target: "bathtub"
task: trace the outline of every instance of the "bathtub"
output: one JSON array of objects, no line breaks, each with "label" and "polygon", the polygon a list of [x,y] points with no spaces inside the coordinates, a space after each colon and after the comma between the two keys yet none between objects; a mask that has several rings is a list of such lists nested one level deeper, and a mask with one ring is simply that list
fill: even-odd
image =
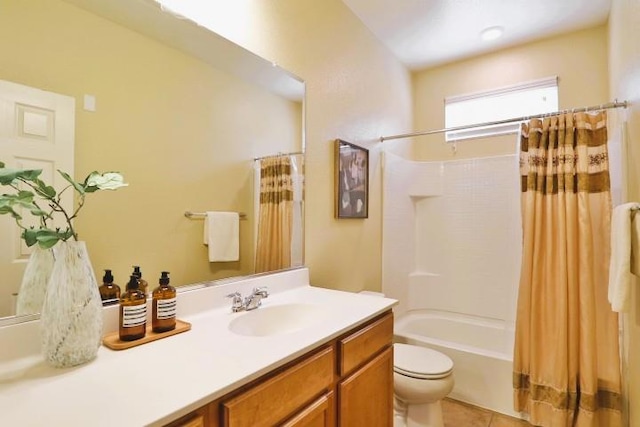
[{"label": "bathtub", "polygon": [[475,318],[449,313],[437,313],[421,311],[410,311],[395,318],[394,335],[395,342],[417,345],[431,348],[447,355],[453,360],[455,386],[449,397],[511,416],[520,417],[512,408],[512,367],[513,329],[505,327],[504,322]]}]

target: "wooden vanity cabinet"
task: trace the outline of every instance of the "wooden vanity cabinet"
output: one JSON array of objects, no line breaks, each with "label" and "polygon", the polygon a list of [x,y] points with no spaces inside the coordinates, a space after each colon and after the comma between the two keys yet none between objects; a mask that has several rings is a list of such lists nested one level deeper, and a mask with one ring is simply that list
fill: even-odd
[{"label": "wooden vanity cabinet", "polygon": [[167,427],[360,427],[390,427],[393,421],[393,354],[392,350],[393,314],[389,311],[255,381],[171,423]]},{"label": "wooden vanity cabinet", "polygon": [[335,416],[335,405],[334,392],[327,392],[309,405],[289,420],[283,423],[281,427],[334,427],[336,419]]},{"label": "wooden vanity cabinet", "polygon": [[392,347],[393,327],[393,315],[388,313],[356,331],[338,340],[340,377],[341,379],[337,386],[338,394],[338,426],[343,427],[387,427],[393,425],[393,351]]},{"label": "wooden vanity cabinet", "polygon": [[[221,407],[223,427],[267,427],[279,425],[285,420],[295,414],[312,410],[317,403],[318,396],[325,395],[332,390],[335,379],[335,356],[333,346],[326,346],[321,350],[297,360],[280,372],[229,399],[223,399]],[[295,423],[291,425],[307,425]]]}]

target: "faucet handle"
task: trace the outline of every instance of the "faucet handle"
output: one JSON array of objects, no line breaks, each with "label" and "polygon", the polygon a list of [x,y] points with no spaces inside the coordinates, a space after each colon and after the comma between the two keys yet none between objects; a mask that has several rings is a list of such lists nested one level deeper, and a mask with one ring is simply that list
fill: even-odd
[{"label": "faucet handle", "polygon": [[238,292],[234,292],[225,296],[232,299],[232,311],[236,312],[242,310],[243,306],[243,302],[241,294]]},{"label": "faucet handle", "polygon": [[257,287],[253,289],[253,295],[259,295],[264,298],[266,298],[269,296],[268,289],[267,287]]}]

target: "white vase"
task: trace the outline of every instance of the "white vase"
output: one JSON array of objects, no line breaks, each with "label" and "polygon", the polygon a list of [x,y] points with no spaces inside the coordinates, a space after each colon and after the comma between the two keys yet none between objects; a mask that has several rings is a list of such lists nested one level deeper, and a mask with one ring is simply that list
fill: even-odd
[{"label": "white vase", "polygon": [[54,248],[55,261],[49,282],[41,316],[42,350],[46,360],[55,367],[68,367],[85,363],[95,358],[101,342],[103,321],[102,306],[95,275],[87,251],[85,242],[69,240],[57,244]]},{"label": "white vase", "polygon": [[40,313],[44,302],[47,285],[53,268],[54,260],[53,251],[50,249],[43,249],[36,245],[33,250],[29,258],[23,277],[17,299],[16,308],[16,315],[23,315]]}]

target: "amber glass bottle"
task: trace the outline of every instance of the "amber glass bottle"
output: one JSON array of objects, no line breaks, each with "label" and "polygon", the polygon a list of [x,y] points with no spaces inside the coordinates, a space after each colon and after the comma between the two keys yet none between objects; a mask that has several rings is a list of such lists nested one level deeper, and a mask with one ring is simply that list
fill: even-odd
[{"label": "amber glass bottle", "polygon": [[175,329],[176,323],[176,289],[169,285],[169,272],[161,272],[159,281],[159,285],[152,293],[152,330],[155,332],[163,332]]},{"label": "amber glass bottle", "polygon": [[144,293],[145,297],[145,298],[149,295],[148,292],[148,282],[144,279],[142,277],[142,273],[139,266],[133,266],[134,270],[132,274],[136,276],[139,282],[139,289]]},{"label": "amber glass bottle", "polygon": [[137,276],[131,274],[130,280],[126,287],[126,292],[121,295],[120,300],[120,316],[119,339],[125,341],[132,341],[144,337],[146,333],[146,316],[147,312],[146,299],[144,295],[139,288],[139,281]]},{"label": "amber glass bottle", "polygon": [[112,275],[111,270],[106,269],[103,278],[103,284],[99,287],[99,291],[103,305],[107,305],[116,304],[120,298],[121,290],[117,284],[113,283],[114,279]]}]

